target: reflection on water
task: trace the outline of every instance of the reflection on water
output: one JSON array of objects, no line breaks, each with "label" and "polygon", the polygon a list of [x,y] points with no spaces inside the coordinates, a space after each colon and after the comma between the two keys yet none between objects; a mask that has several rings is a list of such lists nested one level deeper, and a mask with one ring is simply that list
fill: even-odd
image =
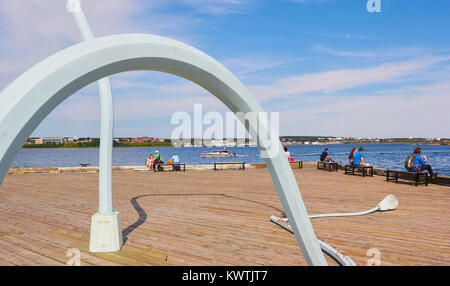
[{"label": "reflection on water", "polygon": [[[356,146],[350,145],[312,146],[307,145],[297,146],[287,146],[293,158],[307,162],[316,162],[324,148],[330,148],[330,153],[339,162],[346,163],[349,153],[353,147],[365,147],[365,160],[376,167],[383,168],[403,168],[405,158],[418,146],[407,144],[376,144],[372,145],[360,145]],[[230,147],[229,150],[237,153],[237,158],[200,158],[201,152],[207,152],[218,148],[113,148],[113,166],[135,166],[144,165],[148,154],[153,153],[158,149],[164,160],[169,160],[173,153],[179,154],[182,161],[188,164],[210,164],[221,161],[244,161],[248,163],[259,163],[263,162],[256,147]],[[11,167],[15,168],[34,167],[75,167],[82,163],[88,163],[92,166],[98,166],[99,149],[90,148],[78,149],[23,149],[15,159]],[[450,146],[434,146],[422,145],[423,153],[427,155],[429,163],[442,175],[450,176]]]}]

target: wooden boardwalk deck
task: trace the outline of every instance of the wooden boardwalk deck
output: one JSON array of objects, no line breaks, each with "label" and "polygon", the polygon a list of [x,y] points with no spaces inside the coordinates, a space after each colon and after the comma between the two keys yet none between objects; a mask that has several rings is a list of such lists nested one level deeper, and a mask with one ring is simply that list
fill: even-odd
[{"label": "wooden boardwalk deck", "polygon": [[[68,249],[77,247],[81,252],[81,265],[306,265],[294,236],[269,221],[270,215],[281,215],[282,207],[271,181],[267,169],[250,169],[245,171],[195,171],[172,173],[133,172],[129,173],[114,173],[114,205],[121,215],[121,222],[126,242],[122,250],[112,254],[92,254],[87,251],[91,216],[96,212],[98,199],[97,182],[98,174],[44,174],[8,175],[0,191],[0,265],[65,265],[69,258],[65,256]],[[379,213],[361,217],[314,219],[313,224],[318,237],[343,251],[361,265],[365,265],[370,257],[365,256],[368,249],[375,248],[380,249],[382,265],[450,265],[450,218],[448,208],[450,204],[450,187],[434,185],[415,187],[411,184],[386,183],[382,177],[366,178],[345,175],[341,172],[324,172],[309,168],[294,170],[307,207],[310,214],[337,212],[362,211],[373,207],[388,194],[395,194],[399,201],[399,209],[391,212]]]}]

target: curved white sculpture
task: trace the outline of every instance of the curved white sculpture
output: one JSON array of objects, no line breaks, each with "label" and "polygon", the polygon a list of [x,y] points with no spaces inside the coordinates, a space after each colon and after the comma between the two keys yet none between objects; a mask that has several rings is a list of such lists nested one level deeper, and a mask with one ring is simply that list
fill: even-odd
[{"label": "curved white sculpture", "polygon": [[[127,71],[146,70],[159,71],[173,74],[195,82],[213,94],[234,112],[262,112],[263,110],[240,81],[222,65],[201,51],[177,41],[158,36],[141,34],[127,34],[110,36],[91,40],[76,45],[60,52],[44,60],[19,77],[0,94],[0,167],[0,185],[3,180],[10,165],[26,140],[47,115],[64,100],[86,85],[113,74]],[[259,147],[276,144],[275,152],[271,151],[269,158],[265,159],[281,201],[290,221],[297,240],[309,265],[327,265],[311,224],[294,176],[278,138],[269,138],[261,135],[261,128],[256,133],[257,127],[250,121],[249,131],[257,141]]]}]

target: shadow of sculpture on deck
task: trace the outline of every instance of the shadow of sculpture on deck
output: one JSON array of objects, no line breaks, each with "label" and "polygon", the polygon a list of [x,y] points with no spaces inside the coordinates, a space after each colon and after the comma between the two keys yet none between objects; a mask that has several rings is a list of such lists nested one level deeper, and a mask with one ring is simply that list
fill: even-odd
[{"label": "shadow of sculpture on deck", "polygon": [[138,202],[138,199],[146,197],[161,196],[221,196],[225,198],[240,200],[249,202],[257,204],[271,208],[281,213],[282,217],[287,217],[284,211],[277,208],[268,204],[246,199],[218,193],[218,194],[211,193],[209,194],[152,194],[137,196],[131,199],[130,201],[132,205],[136,211],[139,217],[138,217],[137,221],[132,224],[126,228],[122,232],[124,245],[128,239],[128,236],[136,229],[140,226],[145,223],[148,217],[145,211]]}]

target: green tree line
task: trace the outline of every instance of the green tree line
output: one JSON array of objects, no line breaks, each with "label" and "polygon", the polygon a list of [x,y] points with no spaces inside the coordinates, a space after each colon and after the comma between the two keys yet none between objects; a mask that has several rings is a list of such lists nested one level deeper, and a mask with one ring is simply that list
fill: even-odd
[{"label": "green tree line", "polygon": [[[62,144],[58,144],[53,142],[48,142],[44,144],[26,144],[22,147],[26,149],[41,148],[98,148],[100,145],[100,139],[94,139],[90,142],[78,142]],[[173,146],[170,140],[166,140],[163,142],[139,142],[134,143],[128,142],[119,142],[113,141],[113,147],[173,147]]]}]

